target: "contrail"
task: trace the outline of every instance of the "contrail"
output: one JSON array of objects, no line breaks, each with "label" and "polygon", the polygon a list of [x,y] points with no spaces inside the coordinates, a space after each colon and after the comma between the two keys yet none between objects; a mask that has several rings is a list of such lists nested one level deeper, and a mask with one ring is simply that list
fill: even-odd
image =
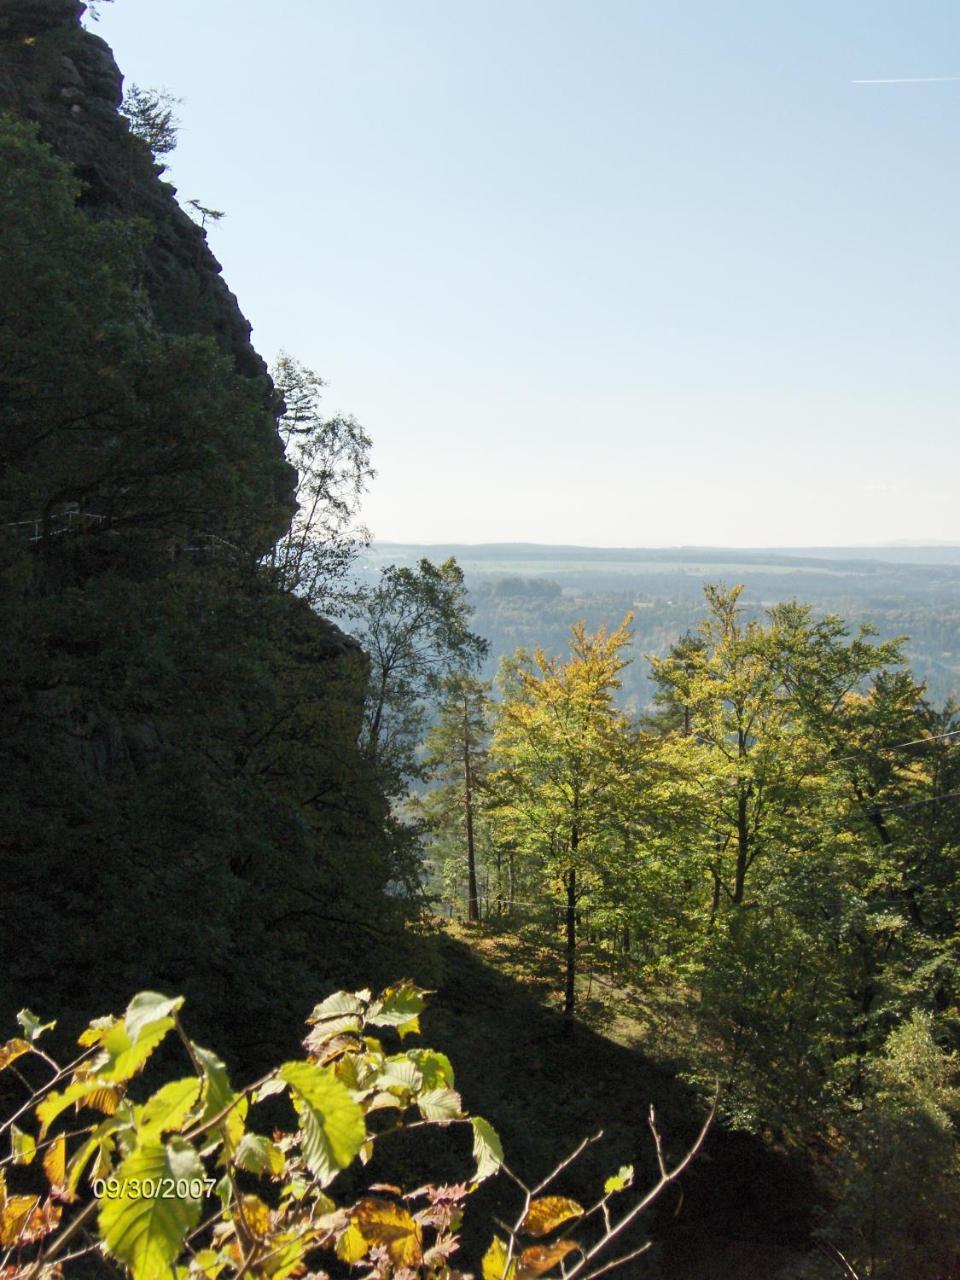
[{"label": "contrail", "polygon": [[863,79],[856,79],[851,81],[852,84],[866,85],[905,84],[932,83],[960,81],[960,76],[943,76],[941,77],[907,78]]}]

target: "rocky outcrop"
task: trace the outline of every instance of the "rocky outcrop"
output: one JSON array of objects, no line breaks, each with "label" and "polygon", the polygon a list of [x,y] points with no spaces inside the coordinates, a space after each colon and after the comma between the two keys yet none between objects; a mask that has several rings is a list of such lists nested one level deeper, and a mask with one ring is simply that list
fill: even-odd
[{"label": "rocky outcrop", "polygon": [[[204,231],[178,206],[175,187],[164,181],[147,145],[133,135],[120,111],[123,78],[105,40],[80,26],[85,5],[78,0],[4,0],[0,8],[0,109],[37,123],[42,139],[72,165],[82,185],[80,203],[95,216],[136,218],[147,222],[154,232],[143,262],[143,285],[156,326],[169,333],[213,335],[220,347],[232,356],[238,373],[262,383],[265,404],[276,414],[276,397],[265,364],[250,342],[251,327],[222,278],[220,264],[209,249]],[[281,469],[277,495],[277,533],[281,532],[293,509],[293,468]],[[280,438],[274,434],[263,447],[280,453]]]}]

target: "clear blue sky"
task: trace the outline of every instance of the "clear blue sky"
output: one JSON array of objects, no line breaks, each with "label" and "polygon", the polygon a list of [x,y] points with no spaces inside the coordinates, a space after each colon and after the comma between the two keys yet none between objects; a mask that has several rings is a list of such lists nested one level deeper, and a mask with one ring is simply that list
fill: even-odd
[{"label": "clear blue sky", "polygon": [[794,545],[960,538],[960,324],[960,82],[854,86],[859,78],[960,76],[960,9],[955,0],[730,0],[218,0],[114,0],[96,29],[110,41],[127,79],[183,97],[181,141],[170,168],[181,195],[228,212],[210,239],[268,360],[283,346],[328,380],[328,408],[354,413],[374,437],[378,476],[364,512],[377,538],[404,541],[527,541],[619,545]]}]

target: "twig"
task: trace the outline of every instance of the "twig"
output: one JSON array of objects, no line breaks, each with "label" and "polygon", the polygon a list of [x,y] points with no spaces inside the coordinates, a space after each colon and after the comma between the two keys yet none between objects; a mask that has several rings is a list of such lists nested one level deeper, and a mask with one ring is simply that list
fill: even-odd
[{"label": "twig", "polygon": [[[629,1253],[607,1263],[587,1275],[583,1280],[594,1280],[598,1277],[610,1271],[615,1267],[623,1265],[648,1251],[652,1246],[652,1241],[647,1241],[646,1243]],[[570,1277],[577,1272],[570,1272]]]},{"label": "twig", "polygon": [[[591,1262],[607,1245],[627,1228],[662,1192],[664,1188],[679,1177],[691,1163],[701,1149],[716,1112],[718,1098],[715,1097],[709,1113],[694,1143],[676,1166],[661,1173],[660,1179],[650,1191],[617,1221],[601,1240],[590,1249],[568,1275],[568,1280],[573,1280],[584,1273]],[[586,1280],[595,1273],[588,1273]]]}]

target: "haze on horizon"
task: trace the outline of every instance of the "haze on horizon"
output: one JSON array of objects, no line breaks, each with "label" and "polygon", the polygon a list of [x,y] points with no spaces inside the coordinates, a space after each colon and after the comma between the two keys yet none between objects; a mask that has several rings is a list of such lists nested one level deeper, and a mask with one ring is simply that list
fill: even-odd
[{"label": "haze on horizon", "polygon": [[181,141],[170,168],[181,195],[227,212],[210,239],[268,360],[283,347],[329,380],[328,409],[354,413],[374,438],[378,476],[363,513],[379,541],[431,543],[526,542],[604,546],[818,546],[960,541],[955,482],[960,462],[957,211],[960,181],[953,159],[960,113],[960,11],[947,0],[782,7],[752,0],[721,7],[697,0],[670,5],[492,0],[365,0],[353,5],[297,0],[266,8],[249,0],[169,0],[162,8],[121,0],[103,7],[100,28],[129,80],[183,97]]}]

